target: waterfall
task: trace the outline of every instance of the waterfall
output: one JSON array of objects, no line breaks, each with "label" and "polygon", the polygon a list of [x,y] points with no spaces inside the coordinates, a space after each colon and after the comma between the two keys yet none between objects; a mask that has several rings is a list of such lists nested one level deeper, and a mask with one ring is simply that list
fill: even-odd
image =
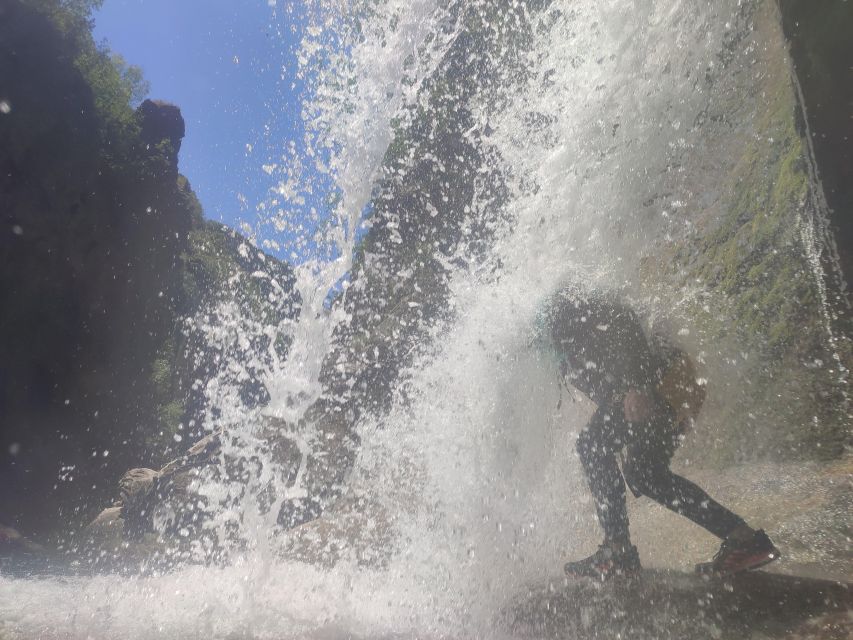
[{"label": "waterfall", "polygon": [[[574,454],[574,440],[594,407],[558,384],[553,361],[534,346],[536,318],[548,296],[563,283],[617,291],[651,318],[663,318],[698,357],[716,393],[707,410],[709,425],[748,415],[730,428],[765,434],[775,417],[755,409],[742,381],[759,380],[758,353],[776,348],[773,320],[762,316],[747,338],[726,329],[769,301],[749,298],[726,279],[742,277],[740,267],[706,265],[726,256],[738,225],[738,190],[766,157],[768,174],[784,164],[791,191],[773,195],[772,210],[808,225],[795,161],[778,160],[798,144],[791,114],[772,108],[789,82],[789,67],[770,3],[596,0],[462,1],[450,0],[313,0],[299,58],[309,88],[303,109],[306,151],[284,141],[280,183],[257,230],[282,246],[315,244],[319,258],[297,266],[297,286],[303,302],[299,320],[275,327],[291,340],[288,359],[257,357],[271,402],[249,411],[221,379],[208,392],[217,417],[207,430],[225,429],[222,459],[263,469],[250,475],[205,474],[197,490],[219,509],[208,526],[228,549],[225,560],[207,565],[190,562],[128,576],[103,575],[13,580],[0,575],[0,633],[22,638],[41,630],[59,637],[213,637],[280,638],[377,637],[500,637],[499,608],[533,580],[559,571],[564,559],[588,549],[597,532],[592,506]],[[345,448],[320,518],[286,532],[276,518],[287,501],[309,499],[323,482],[323,460],[334,461]],[[803,234],[780,223],[749,260],[759,265],[776,251],[806,266],[814,262],[797,243]],[[738,459],[710,426],[685,455],[701,449]],[[309,228],[293,213],[325,191],[330,203]],[[292,470],[273,454],[270,439],[290,443],[299,462]],[[223,311],[218,322],[239,338],[243,320]],[[818,286],[812,270],[791,268],[809,291]],[[761,382],[767,398],[778,388]]]}]

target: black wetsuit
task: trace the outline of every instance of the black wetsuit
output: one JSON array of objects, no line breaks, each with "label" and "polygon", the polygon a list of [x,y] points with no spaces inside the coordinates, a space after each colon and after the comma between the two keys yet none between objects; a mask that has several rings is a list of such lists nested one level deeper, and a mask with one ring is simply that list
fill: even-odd
[{"label": "black wetsuit", "polygon": [[[580,303],[564,300],[555,306],[551,320],[552,336],[564,363],[563,371],[568,383],[588,395],[599,407],[577,439],[577,450],[593,495],[600,524],[604,530],[606,542],[628,542],[628,526],[625,490],[626,482],[637,495],[645,495],[698,524],[722,539],[745,521],[712,499],[700,487],[669,470],[670,461],[678,445],[681,425],[677,424],[674,412],[655,390],[668,364],[666,350],[651,348],[636,313],[622,305],[601,298]],[[655,409],[650,418],[641,422],[628,422],[624,416],[623,401],[629,390],[644,392],[654,399]],[[621,473],[617,458],[624,448],[626,452]]]}]

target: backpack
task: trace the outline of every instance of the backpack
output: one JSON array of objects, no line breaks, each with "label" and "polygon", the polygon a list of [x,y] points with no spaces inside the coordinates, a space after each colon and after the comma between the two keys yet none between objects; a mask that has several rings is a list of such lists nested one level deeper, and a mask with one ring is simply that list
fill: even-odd
[{"label": "backpack", "polygon": [[688,427],[696,419],[705,400],[707,393],[705,381],[697,376],[695,365],[693,361],[685,351],[679,347],[669,344],[665,347],[664,362],[656,389],[657,393],[669,406],[674,412],[676,419],[676,423],[684,428]]}]

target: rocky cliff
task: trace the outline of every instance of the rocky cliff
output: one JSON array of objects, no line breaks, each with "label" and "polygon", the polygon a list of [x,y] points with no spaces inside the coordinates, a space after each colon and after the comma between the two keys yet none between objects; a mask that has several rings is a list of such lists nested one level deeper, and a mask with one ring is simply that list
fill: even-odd
[{"label": "rocky cliff", "polygon": [[[89,2],[11,1],[0,4],[0,355],[0,521],[31,533],[47,533],[90,518],[113,494],[114,481],[130,466],[162,464],[201,437],[189,427],[204,409],[203,393],[194,382],[214,376],[220,360],[186,325],[185,318],[212,309],[226,297],[261,314],[290,318],[298,311],[290,267],[254,249],[234,231],[202,219],[201,207],[186,178],[178,173],[178,153],[186,129],[178,106],[146,99],[134,110],[145,89],[139,71],[94,44],[88,20]],[[267,284],[249,275],[267,272],[282,290],[271,303]],[[260,390],[247,382],[246,401],[260,402]],[[247,286],[231,287],[235,277]]]}]

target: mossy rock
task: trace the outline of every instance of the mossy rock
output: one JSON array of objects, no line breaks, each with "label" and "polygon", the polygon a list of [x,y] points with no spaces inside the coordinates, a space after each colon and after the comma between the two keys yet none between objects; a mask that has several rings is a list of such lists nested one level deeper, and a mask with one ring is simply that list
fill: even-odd
[{"label": "mossy rock", "polygon": [[[735,154],[716,188],[724,195],[711,207],[693,212],[696,234],[659,247],[657,255],[647,256],[641,266],[646,285],[667,300],[667,288],[681,296],[688,291],[701,291],[701,297],[687,296],[692,302],[671,303],[692,330],[693,350],[703,354],[711,395],[690,446],[702,451],[705,463],[721,465],[752,459],[804,459],[838,457],[848,443],[851,424],[847,408],[845,371],[852,363],[846,340],[834,340],[827,276],[816,253],[822,248],[813,241],[827,211],[820,209],[821,187],[814,179],[814,159],[803,128],[802,109],[776,5],[755,3],[746,33],[757,49],[747,81],[722,77],[716,81],[734,83],[729,92],[743,97],[739,105],[723,99],[715,106],[724,121],[730,111],[751,123],[750,135],[729,143]],[[732,64],[747,64],[733,57]]]}]

